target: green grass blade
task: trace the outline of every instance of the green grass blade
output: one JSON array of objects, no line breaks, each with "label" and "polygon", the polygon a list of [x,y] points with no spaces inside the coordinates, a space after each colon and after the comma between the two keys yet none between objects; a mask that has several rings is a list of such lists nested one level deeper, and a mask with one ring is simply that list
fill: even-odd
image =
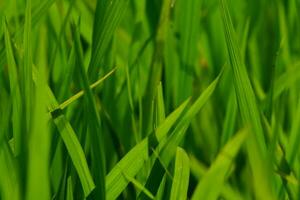
[{"label": "green grass blade", "polygon": [[73,195],[73,191],[72,178],[73,177],[69,176],[67,182],[67,195],[66,200],[73,200],[74,199]]},{"label": "green grass blade", "polygon": [[[196,115],[202,108],[208,100],[213,93],[216,87],[222,73],[222,71],[217,78],[210,84],[196,100],[193,104],[178,123],[175,128],[171,135],[167,139],[167,140],[161,143],[159,147],[161,149],[160,158],[156,160],[149,176],[145,185],[145,187],[149,189],[151,193],[156,194],[160,183],[160,178],[162,178],[166,168],[169,164],[175,155],[177,147],[183,139],[185,135],[186,131],[190,124],[193,119]],[[146,195],[141,194],[140,199],[147,199]],[[155,149],[151,149],[152,151]]]},{"label": "green grass blade", "polygon": [[[228,0],[79,0],[0,0],[0,200],[13,199],[109,199],[192,199],[193,191],[201,190],[199,199],[261,199],[265,200],[284,199],[297,199],[300,194],[300,156],[299,152],[300,88],[300,26],[299,22],[300,0],[280,1],[254,0],[250,1]],[[228,146],[241,128],[246,128],[248,133],[243,145]],[[234,158],[220,160],[222,149],[235,149]],[[225,72],[221,79],[218,75],[221,70]]]},{"label": "green grass blade", "polygon": [[222,6],[221,10],[225,33],[228,52],[233,73],[234,83],[238,104],[244,125],[250,123],[253,130],[253,134],[255,134],[256,139],[263,154],[267,153],[266,152],[266,146],[258,108],[255,97],[246,68],[242,59],[241,53],[238,44],[237,38],[235,35],[234,29],[231,20],[226,1],[221,0],[221,4]]},{"label": "green grass blade", "polygon": [[221,146],[224,146],[228,141],[234,133],[234,130],[237,119],[236,119],[238,111],[235,92],[232,89],[226,109],[228,109],[227,110],[224,122],[222,133],[221,142]]},{"label": "green grass blade", "polygon": [[6,23],[4,23],[5,41],[6,48],[6,52],[8,64],[9,75],[10,89],[12,101],[12,121],[13,127],[14,147],[14,151],[16,156],[20,153],[21,143],[21,128],[22,121],[21,123],[22,118],[20,117],[20,113],[22,113],[21,109],[22,107],[20,89],[17,67],[15,60],[11,43],[10,35],[8,31]]},{"label": "green grass blade", "polygon": [[241,116],[243,124],[246,126],[250,125],[251,133],[252,133],[249,140],[249,145],[256,150],[257,153],[254,155],[250,153],[249,157],[252,170],[254,174],[254,187],[256,188],[256,192],[257,198],[262,197],[267,195],[271,200],[273,197],[272,191],[271,176],[270,171],[266,170],[270,166],[267,155],[266,142],[264,136],[264,131],[262,126],[259,112],[255,97],[247,72],[246,68],[242,60],[241,53],[239,48],[238,43],[228,9],[226,0],[221,0],[221,11],[224,28],[227,47],[228,52],[233,73],[234,86],[236,91],[237,101]]},{"label": "green grass blade", "polygon": [[148,191],[147,188],[146,188],[139,182],[135,179],[131,177],[130,177],[124,173],[123,172],[124,177],[129,181],[132,183],[133,183],[134,186],[140,190],[151,199],[154,199],[155,198],[152,193]]},{"label": "green grass blade", "polygon": [[181,115],[188,103],[188,101],[186,101],[169,115],[161,125],[157,128],[156,133],[156,139],[154,135],[149,136],[143,140],[129,151],[114,167],[109,173],[106,177],[106,199],[116,199],[126,187],[129,183],[127,179],[123,177],[122,173],[126,173],[128,176],[133,177],[139,172],[149,157],[149,152],[153,145],[153,139],[159,142],[165,137],[171,128]]},{"label": "green grass blade", "polygon": [[199,29],[196,25],[200,19],[200,14],[199,14],[202,1],[200,0],[193,0],[187,1],[181,0],[177,0],[175,4],[177,6],[178,14],[177,12],[178,27],[181,36],[180,39],[179,44],[181,48],[179,50],[180,64],[180,73],[178,73],[178,79],[177,83],[178,91],[177,102],[181,102],[184,99],[191,95],[192,91],[192,72],[194,72],[195,62],[198,51],[197,46],[197,42],[199,35],[198,33]]},{"label": "green grass blade", "polygon": [[95,19],[93,32],[92,47],[92,53],[88,71],[88,74],[92,81],[97,77],[101,63],[109,44],[116,29],[126,9],[127,5],[129,1],[127,0],[122,0],[110,1],[106,0],[104,1],[98,1],[96,8],[95,15]]},{"label": "green grass blade", "polygon": [[[207,167],[193,156],[191,156],[190,159],[191,174],[193,174],[199,181],[207,172]],[[227,199],[239,200],[243,200],[245,197],[242,196],[238,191],[231,187],[229,183],[224,183],[223,189],[222,190],[220,194],[223,197]]]},{"label": "green grass blade", "polygon": [[[48,9],[52,6],[55,1],[56,0],[48,0],[44,1],[40,2],[37,7],[32,10],[32,26],[36,26],[38,22],[40,22],[43,16],[47,13]],[[20,37],[23,30],[24,30],[24,26],[22,26],[21,29],[17,30],[16,34],[15,35],[16,37]],[[5,49],[3,48],[1,48],[2,46],[0,48],[0,58],[4,58],[5,56]],[[4,65],[4,64],[6,61],[6,59],[0,59],[0,66]]]},{"label": "green grass blade", "polygon": [[126,68],[126,79],[128,91],[128,98],[131,114],[131,121],[132,127],[134,134],[136,142],[137,144],[140,140],[141,142],[141,137],[140,133],[137,129],[137,121],[135,115],[135,110],[133,102],[133,98],[131,86],[131,80],[129,70],[127,66]]},{"label": "green grass blade", "polygon": [[235,157],[239,151],[239,150],[246,138],[247,134],[247,130],[243,130],[238,133],[226,144],[208,170],[201,179],[194,192],[191,200],[198,199],[208,199],[213,200],[218,198],[221,191],[225,182]]},{"label": "green grass blade", "polygon": [[92,139],[92,152],[93,164],[92,162],[93,170],[93,174],[95,179],[96,187],[95,194],[94,198],[101,199],[105,200],[105,176],[106,172],[105,165],[105,161],[104,142],[100,143],[104,138],[103,133],[100,122],[100,117],[98,113],[95,101],[89,83],[87,75],[85,71],[83,57],[83,53],[81,48],[80,39],[79,33],[73,25],[73,34],[75,38],[75,49],[77,57],[78,67],[78,71],[80,75],[82,85],[86,94],[84,97],[86,101],[89,121],[88,126],[89,126]]},{"label": "green grass blade", "polygon": [[294,120],[292,124],[292,127],[289,139],[289,144],[287,148],[286,158],[291,167],[293,166],[299,152],[300,138],[300,122],[299,124],[300,118],[300,98],[299,98],[297,111],[296,112]]},{"label": "green grass blade", "polygon": [[[54,95],[49,87],[46,87],[46,89],[48,100],[48,110],[51,111],[52,119],[57,128],[64,143],[71,159],[74,166],[76,170],[80,180],[85,196],[87,196],[94,190],[95,186],[93,179],[90,172],[84,152],[75,132],[67,119],[63,113],[61,109],[56,109],[59,105]],[[39,74],[35,68],[33,75],[34,82],[37,82]]]},{"label": "green grass blade", "polygon": [[274,98],[276,99],[286,90],[290,89],[293,86],[300,80],[300,67],[299,63],[297,63],[290,69],[287,70],[287,71],[277,78],[274,84],[274,93],[275,91]]},{"label": "green grass blade", "polygon": [[0,38],[2,38],[2,34],[3,35],[5,31],[3,27],[4,21],[3,16],[4,15],[0,14]]},{"label": "green grass blade", "polygon": [[189,160],[188,156],[184,150],[182,148],[178,147],[176,152],[175,169],[171,191],[171,194],[170,199],[173,200],[182,200],[187,199],[187,194],[189,183],[189,172],[190,174]]},{"label": "green grass blade", "polygon": [[32,106],[33,98],[33,90],[32,69],[32,55],[31,42],[32,44],[31,35],[31,0],[27,0],[26,7],[25,19],[24,32],[24,37],[23,41],[24,49],[24,53],[23,64],[21,72],[21,81],[22,79],[21,89],[22,99],[24,103],[24,114],[25,120],[24,118],[26,128],[24,129],[26,134],[29,134],[30,130]]},{"label": "green grass blade", "polygon": [[143,98],[143,125],[142,125],[144,129],[146,134],[152,131],[151,126],[152,126],[150,113],[152,108],[152,104],[155,96],[157,87],[159,84],[162,75],[163,67],[163,56],[165,45],[166,36],[169,28],[170,20],[171,0],[165,0],[161,2],[162,5],[159,18],[159,22],[157,27],[155,31],[156,35],[155,34],[154,52],[153,52],[151,64],[147,82],[145,94]]},{"label": "green grass blade", "polygon": [[32,132],[30,133],[28,143],[30,147],[28,151],[29,156],[28,161],[27,185],[26,194],[26,199],[31,200],[46,199],[50,199],[49,159],[50,145],[50,135],[48,123],[49,116],[47,110],[47,103],[46,84],[44,76],[45,72],[45,68],[40,68],[39,73],[40,74],[35,85],[35,95],[34,106],[33,123]]},{"label": "green grass blade", "polygon": [[89,169],[88,166],[85,156],[84,152],[73,129],[70,124],[66,118],[63,114],[59,114],[58,116],[54,116],[53,119],[56,126],[65,145],[72,160],[74,166],[78,174],[85,196],[87,196],[94,190],[95,186],[94,182]]},{"label": "green grass blade", "polygon": [[[64,109],[72,103],[79,99],[80,98],[84,95],[84,90],[82,90],[80,91],[66,100],[53,110],[58,109],[64,110],[62,109]],[[115,68],[109,72],[104,76],[89,86],[91,90],[95,88],[102,83],[115,72],[116,68]]]},{"label": "green grass blade", "polygon": [[134,177],[140,170],[148,158],[148,140],[144,139],[125,155],[114,167],[109,173],[106,177],[106,199],[112,199],[112,200],[117,198],[127,186],[129,182],[129,180],[124,177],[122,173],[126,173],[129,176]]},{"label": "green grass blade", "polygon": [[21,199],[20,193],[20,189],[19,185],[20,181],[18,179],[18,175],[16,166],[16,162],[14,159],[12,154],[10,153],[8,144],[7,144],[2,141],[1,140],[0,147],[0,163],[1,161],[0,169],[1,173],[0,176],[0,197],[3,199],[8,199],[17,200]]},{"label": "green grass blade", "polygon": [[42,18],[47,12],[51,6],[55,3],[56,0],[45,0],[47,1],[43,1],[39,3],[38,4],[38,5],[32,9],[32,25],[34,26],[38,24],[38,22],[40,22]]},{"label": "green grass blade", "polygon": [[156,120],[155,120],[157,128],[165,119],[165,110],[163,94],[162,84],[161,82],[158,86],[156,98],[156,112],[155,110],[156,115],[155,116]]}]

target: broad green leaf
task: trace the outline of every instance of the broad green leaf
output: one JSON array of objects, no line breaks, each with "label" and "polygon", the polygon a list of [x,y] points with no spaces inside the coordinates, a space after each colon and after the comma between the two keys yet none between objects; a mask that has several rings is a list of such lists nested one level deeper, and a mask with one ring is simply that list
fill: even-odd
[{"label": "broad green leaf", "polygon": [[239,151],[240,148],[246,138],[247,134],[247,130],[243,130],[239,132],[226,144],[208,170],[201,179],[194,192],[192,196],[192,200],[197,199],[207,199],[211,200],[218,199],[220,193],[228,176],[229,171],[232,166],[235,157]]},{"label": "broad green leaf", "polygon": [[181,148],[177,147],[175,164],[174,168],[175,168],[172,185],[170,199],[173,200],[177,200],[175,199],[182,200],[187,199],[187,194],[189,183],[189,175],[190,171],[189,160],[188,156],[185,151]]}]

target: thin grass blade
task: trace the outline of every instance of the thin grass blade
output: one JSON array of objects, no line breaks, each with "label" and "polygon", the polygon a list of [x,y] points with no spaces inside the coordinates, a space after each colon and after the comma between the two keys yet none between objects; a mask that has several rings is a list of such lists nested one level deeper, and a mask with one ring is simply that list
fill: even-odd
[{"label": "thin grass blade", "polygon": [[106,175],[105,163],[104,142],[100,142],[104,140],[103,131],[102,132],[100,117],[98,113],[94,97],[91,90],[86,72],[85,71],[83,57],[83,53],[81,48],[80,39],[79,33],[75,26],[73,26],[73,34],[75,38],[75,51],[77,56],[78,70],[84,90],[86,94],[84,97],[87,105],[87,110],[90,114],[88,115],[89,121],[88,126],[89,126],[92,139],[92,146],[91,144],[93,162],[92,164],[93,168],[92,172],[94,176],[96,185],[95,195],[94,198],[99,199],[105,199],[105,173]]},{"label": "thin grass blade", "polygon": [[171,191],[171,194],[170,199],[173,200],[182,200],[187,199],[187,194],[189,183],[189,177],[190,169],[189,162],[189,158],[185,151],[182,148],[178,147],[176,152],[175,169]]},{"label": "thin grass blade", "polygon": [[106,177],[106,199],[116,199],[121,193],[125,189],[129,182],[125,177],[124,179],[123,173],[126,173],[128,176],[133,177],[139,172],[145,163],[149,158],[149,151],[151,154],[151,148],[155,148],[159,142],[165,137],[171,128],[181,115],[185,109],[189,101],[186,101],[181,105],[167,117],[163,123],[157,128],[155,135],[150,135],[145,139],[143,140],[129,151],[115,166],[109,173]]},{"label": "thin grass blade", "polygon": [[[157,153],[159,153],[159,158],[161,159],[156,159],[146,183],[145,187],[149,189],[151,193],[156,194],[160,183],[163,176],[169,164],[174,157],[176,153],[176,148],[182,141],[185,135],[186,131],[190,124],[193,119],[196,115],[202,108],[208,100],[213,93],[222,74],[222,71],[217,78],[210,84],[196,100],[180,120],[171,134],[167,139],[160,143]],[[139,199],[147,199],[146,195],[141,194]],[[154,148],[150,150],[154,151]]]},{"label": "thin grass blade", "polygon": [[217,199],[228,176],[229,171],[232,166],[234,159],[245,140],[247,135],[247,130],[242,130],[235,135],[224,147],[219,154],[216,159],[212,164],[208,171],[204,175],[201,179],[194,192],[192,196],[192,200],[201,199],[208,199],[212,200]]},{"label": "thin grass blade", "polygon": [[9,75],[10,87],[11,97],[13,102],[12,103],[12,121],[13,127],[14,147],[14,151],[16,156],[20,153],[21,143],[21,129],[22,119],[20,115],[22,112],[22,106],[20,89],[19,80],[19,76],[17,70],[17,66],[15,60],[11,43],[10,35],[8,31],[6,23],[4,23],[5,41],[6,48],[6,52],[8,64]]}]

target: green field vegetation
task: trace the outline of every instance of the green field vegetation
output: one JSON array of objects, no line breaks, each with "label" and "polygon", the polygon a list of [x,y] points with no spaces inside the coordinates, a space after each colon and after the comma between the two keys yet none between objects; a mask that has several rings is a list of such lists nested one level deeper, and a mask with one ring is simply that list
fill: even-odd
[{"label": "green field vegetation", "polygon": [[88,0],[0,0],[0,200],[59,200],[88,199],[94,200],[133,199],[212,200],[216,199],[235,200],[296,200],[300,198],[300,0]]}]

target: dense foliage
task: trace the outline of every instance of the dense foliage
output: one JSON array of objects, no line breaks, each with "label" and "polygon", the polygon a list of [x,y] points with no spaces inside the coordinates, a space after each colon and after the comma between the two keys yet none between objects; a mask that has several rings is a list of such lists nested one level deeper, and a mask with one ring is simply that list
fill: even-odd
[{"label": "dense foliage", "polygon": [[236,200],[253,199],[269,200],[280,199],[300,199],[300,156],[300,0],[294,0],[68,0],[0,0],[0,200],[93,199],[179,199],[205,200],[218,199]]}]

